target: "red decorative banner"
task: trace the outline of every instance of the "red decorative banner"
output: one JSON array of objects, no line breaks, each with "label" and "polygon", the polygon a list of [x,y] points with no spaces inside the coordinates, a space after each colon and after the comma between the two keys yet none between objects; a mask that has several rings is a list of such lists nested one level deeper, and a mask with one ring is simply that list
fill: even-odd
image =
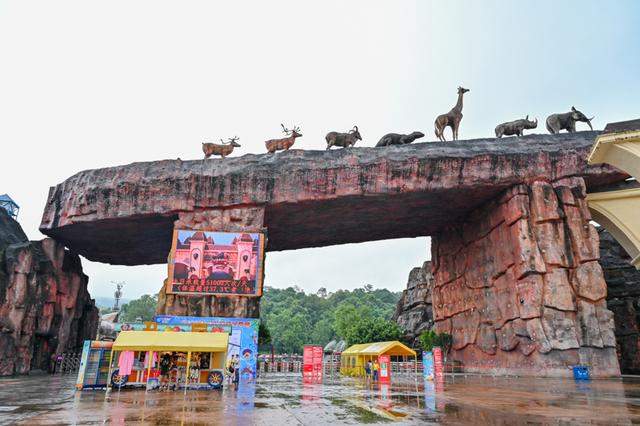
[{"label": "red decorative banner", "polygon": [[441,376],[443,373],[443,358],[442,349],[439,347],[434,347],[432,353],[433,351],[434,366],[434,370],[435,376]]},{"label": "red decorative banner", "polygon": [[303,351],[303,377],[307,377],[311,376],[318,377],[322,377],[323,373],[323,350],[322,346],[305,345]]}]

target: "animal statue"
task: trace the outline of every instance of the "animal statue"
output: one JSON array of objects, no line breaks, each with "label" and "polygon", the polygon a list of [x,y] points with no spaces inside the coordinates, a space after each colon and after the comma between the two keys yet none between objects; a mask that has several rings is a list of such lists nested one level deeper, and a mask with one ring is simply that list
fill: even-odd
[{"label": "animal statue", "polygon": [[283,131],[289,137],[278,139],[274,139],[265,141],[265,145],[267,149],[268,153],[274,153],[279,150],[288,150],[294,143],[296,138],[304,136],[300,132],[300,128],[296,125],[292,130],[288,130],[283,124],[281,124]]},{"label": "animal statue", "polygon": [[384,135],[376,145],[376,147],[380,147],[394,145],[399,145],[410,144],[415,140],[421,138],[425,136],[422,132],[415,131],[407,135],[403,134],[391,133]]},{"label": "animal statue", "polygon": [[232,153],[235,147],[239,147],[242,146],[236,142],[240,139],[237,136],[229,139],[226,143],[220,138],[221,144],[209,143],[202,143],[202,149],[205,155],[205,159],[207,159],[213,155],[218,155],[224,158]]},{"label": "animal statue", "polygon": [[353,129],[346,133],[337,132],[333,131],[328,133],[325,138],[327,143],[327,151],[333,146],[346,148],[354,146],[357,141],[362,139],[357,126],[354,125]]},{"label": "animal statue", "polygon": [[463,116],[462,112],[463,104],[463,94],[470,91],[470,90],[459,86],[457,92],[458,96],[456,105],[447,113],[438,116],[435,121],[435,136],[441,141],[446,141],[443,134],[446,127],[451,127],[454,141],[458,139],[458,132],[461,120]]},{"label": "animal statue", "polygon": [[523,129],[536,129],[538,122],[537,117],[534,122],[529,120],[528,115],[523,119],[515,120],[510,122],[506,122],[498,125],[495,129],[495,134],[497,138],[501,138],[504,135],[509,136],[514,135],[519,136],[523,136]]},{"label": "animal statue", "polygon": [[579,111],[572,105],[570,112],[549,115],[546,120],[546,129],[552,134],[558,133],[563,129],[570,133],[576,131],[575,124],[578,121],[587,123],[591,130],[593,130],[591,122],[595,117],[587,118],[583,113]]}]

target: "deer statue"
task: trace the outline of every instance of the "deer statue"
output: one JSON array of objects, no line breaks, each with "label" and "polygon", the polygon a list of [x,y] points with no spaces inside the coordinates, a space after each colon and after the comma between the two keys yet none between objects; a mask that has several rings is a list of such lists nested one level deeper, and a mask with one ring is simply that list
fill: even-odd
[{"label": "deer statue", "polygon": [[546,122],[546,129],[552,134],[560,133],[560,130],[565,130],[570,133],[576,131],[575,124],[578,121],[587,123],[591,130],[593,130],[591,122],[595,117],[587,118],[583,113],[579,111],[572,105],[570,112],[564,113],[553,114],[547,117]]},{"label": "deer statue", "polygon": [[337,132],[333,131],[328,133],[325,138],[327,143],[327,151],[333,146],[346,148],[354,146],[357,141],[362,139],[357,126],[354,126],[353,129],[346,133]]},{"label": "deer statue", "polygon": [[288,150],[294,143],[296,138],[304,136],[300,132],[300,128],[296,125],[292,130],[288,130],[282,123],[281,125],[283,131],[288,137],[280,139],[274,139],[265,141],[265,145],[267,149],[268,153],[274,153],[279,150]]},{"label": "deer statue", "polygon": [[212,155],[219,155],[224,158],[232,153],[235,147],[240,147],[242,146],[236,142],[240,139],[236,135],[236,137],[231,138],[225,143],[221,138],[220,140],[221,144],[209,143],[202,143],[202,149],[205,155],[205,159],[207,159]]},{"label": "deer statue", "polygon": [[446,127],[452,127],[453,140],[458,140],[458,132],[460,123],[463,116],[462,112],[463,104],[463,94],[470,91],[470,90],[459,86],[457,92],[458,96],[456,105],[447,113],[438,116],[435,121],[435,136],[441,141],[446,141],[443,134]]}]

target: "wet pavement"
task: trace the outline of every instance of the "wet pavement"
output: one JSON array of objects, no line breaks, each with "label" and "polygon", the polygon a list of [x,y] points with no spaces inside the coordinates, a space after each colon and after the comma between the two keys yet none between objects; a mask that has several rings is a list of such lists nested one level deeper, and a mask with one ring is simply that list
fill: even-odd
[{"label": "wet pavement", "polygon": [[407,424],[487,424],[502,425],[525,424],[640,424],[640,378],[631,378],[578,382],[567,379],[541,379],[480,376],[448,376],[441,382],[427,382],[410,378],[396,378],[391,385],[372,384],[349,378],[327,378],[320,384],[304,383],[299,375],[270,375],[260,378],[255,385],[243,386],[237,392],[229,386],[222,391],[163,392],[138,390],[112,391],[108,397],[103,390],[74,392],[74,375],[33,375],[0,379],[0,424],[121,424],[133,422],[154,425],[174,424],[293,425],[384,423]]}]

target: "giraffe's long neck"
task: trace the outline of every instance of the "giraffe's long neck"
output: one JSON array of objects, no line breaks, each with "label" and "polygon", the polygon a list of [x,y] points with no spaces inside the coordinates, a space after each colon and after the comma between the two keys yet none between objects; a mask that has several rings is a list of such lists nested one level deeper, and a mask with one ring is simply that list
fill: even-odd
[{"label": "giraffe's long neck", "polygon": [[454,108],[454,110],[458,111],[458,112],[462,111],[463,105],[463,93],[459,93],[457,102]]}]

